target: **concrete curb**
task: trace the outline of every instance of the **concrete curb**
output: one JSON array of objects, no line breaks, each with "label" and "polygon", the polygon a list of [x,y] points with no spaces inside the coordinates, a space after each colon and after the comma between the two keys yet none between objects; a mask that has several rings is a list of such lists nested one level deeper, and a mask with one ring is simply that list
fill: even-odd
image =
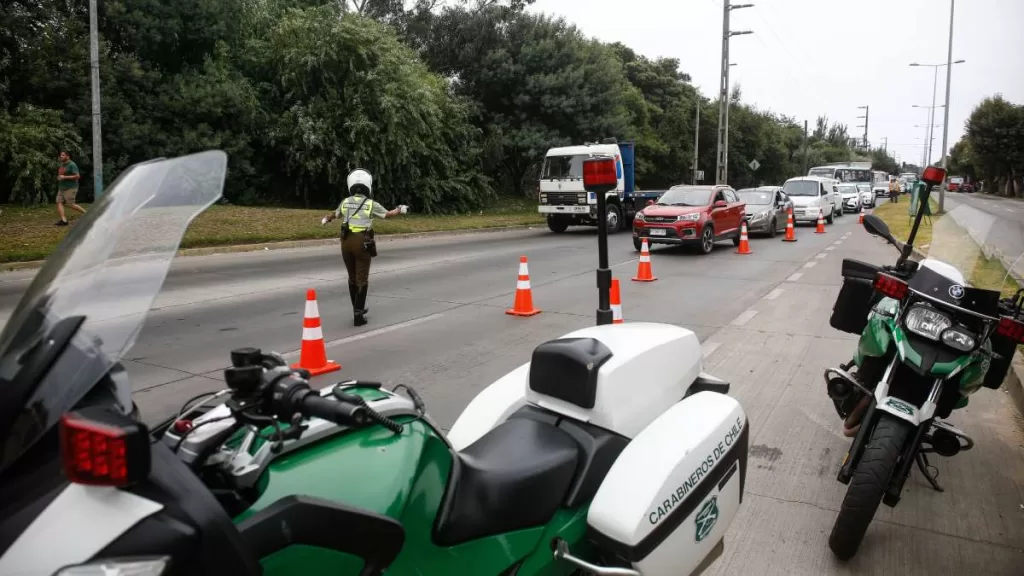
[{"label": "concrete curb", "polygon": [[[216,246],[184,249],[178,251],[176,255],[182,257],[237,253],[268,250],[292,249],[336,245],[339,241],[337,237],[327,239],[316,239],[272,242],[249,244]],[[377,242],[387,242],[439,236],[448,236],[482,234],[490,233],[498,234],[521,230],[526,230],[536,227],[532,225],[511,226],[423,232],[392,234],[384,234],[377,236]],[[39,269],[46,261],[44,260],[23,262],[13,262],[0,264],[0,273],[13,271]]]}]

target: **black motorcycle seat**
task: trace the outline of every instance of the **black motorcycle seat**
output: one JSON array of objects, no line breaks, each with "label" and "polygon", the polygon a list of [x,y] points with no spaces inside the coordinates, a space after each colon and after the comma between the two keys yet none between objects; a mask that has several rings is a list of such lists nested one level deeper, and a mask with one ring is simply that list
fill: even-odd
[{"label": "black motorcycle seat", "polygon": [[453,454],[452,468],[434,527],[434,542],[441,546],[450,546],[491,535],[543,525],[549,521],[564,501],[573,481],[579,458],[579,446],[569,434],[553,425],[535,420],[518,418],[508,420],[497,426],[459,453]]}]

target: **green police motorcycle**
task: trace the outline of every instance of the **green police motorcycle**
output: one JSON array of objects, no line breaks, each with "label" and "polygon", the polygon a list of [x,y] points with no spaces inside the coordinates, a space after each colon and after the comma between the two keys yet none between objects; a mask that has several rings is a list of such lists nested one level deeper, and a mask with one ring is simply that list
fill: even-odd
[{"label": "green police motorcycle", "polygon": [[[224,391],[188,401],[179,413],[149,430],[132,415],[131,386],[118,360],[131,348],[190,221],[219,198],[228,165],[221,151],[138,164],[122,174],[39,273],[0,336],[0,532],[0,574],[60,576],[284,575],[558,575],[660,576],[699,573],[722,552],[725,532],[739,510],[746,474],[749,427],[742,406],[727,394],[730,385],[702,372],[701,345],[693,331],[673,325],[644,323],[610,324],[606,235],[601,228],[598,324],[538,345],[529,361],[481,391],[446,434],[429,418],[424,402],[412,388],[385,389],[380,383],[344,381],[314,391],[306,371],[289,366],[279,353],[244,347],[225,354]],[[585,184],[599,190],[616,176],[612,158],[587,161]]]},{"label": "green police motorcycle", "polygon": [[844,435],[854,438],[838,472],[838,480],[849,487],[828,541],[832,552],[843,561],[855,555],[880,503],[895,507],[915,463],[930,486],[942,492],[928,455],[951,457],[974,446],[973,440],[946,420],[954,411],[967,405],[971,394],[982,388],[1000,388],[1016,346],[1024,340],[1023,290],[1005,299],[999,291],[971,287],[960,270],[972,270],[982,252],[955,222],[953,213],[934,223],[928,256],[918,261],[912,260],[914,241],[923,220],[931,215],[927,208],[931,188],[945,180],[944,170],[932,167],[925,170],[917,194],[917,208],[906,245],[896,240],[882,220],[872,214],[863,218],[866,231],[901,249],[896,265],[882,266],[845,258],[841,267],[844,281],[830,318],[833,328],[861,335],[852,361],[825,371],[826,390],[839,416],[844,419]]}]

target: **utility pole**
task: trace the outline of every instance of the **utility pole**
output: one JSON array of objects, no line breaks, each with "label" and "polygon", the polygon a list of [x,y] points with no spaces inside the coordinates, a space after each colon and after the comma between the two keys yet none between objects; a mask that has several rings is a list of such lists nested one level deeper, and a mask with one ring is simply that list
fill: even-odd
[{"label": "utility pole", "polygon": [[882,138],[883,142],[883,153],[887,155],[887,137],[884,137]]},{"label": "utility pole", "polygon": [[809,169],[808,164],[809,160],[808,139],[808,122],[809,121],[805,120],[804,125],[803,139],[804,159],[803,174],[807,173]]},{"label": "utility pole", "polygon": [[[950,0],[950,27],[946,71],[947,71],[944,113],[943,135],[942,144],[942,167],[948,170],[947,163],[948,128],[949,118],[950,92],[952,63],[953,32],[955,4],[955,0]],[[939,214],[944,213],[944,201],[946,189],[946,182],[943,182],[940,188],[939,201]]]},{"label": "utility pole", "polygon": [[925,167],[927,167],[931,160],[932,154],[932,145],[934,138],[934,121],[937,80],[937,72],[938,68],[934,68],[933,83],[933,97],[929,119],[929,135],[927,145],[927,153]]},{"label": "utility pole", "polygon": [[865,115],[856,117],[859,119],[862,118],[865,120],[865,124],[862,127],[864,128],[863,145],[865,149],[869,149],[868,140],[868,133],[869,111],[869,105],[863,106],[858,106],[858,109],[865,109]]},{"label": "utility pole", "polygon": [[692,184],[696,185],[697,183],[699,150],[699,137],[700,115],[700,108],[701,104],[700,97],[698,94],[695,109],[696,109],[695,116],[695,129],[694,148]]},{"label": "utility pole", "polygon": [[97,0],[89,0],[90,42],[91,82],[92,117],[92,147],[94,182],[94,201],[98,201],[103,191],[103,172],[102,149],[101,120],[100,75],[100,68],[98,52],[98,19]]},{"label": "utility pole", "polygon": [[730,14],[732,10],[750,7],[754,4],[747,4],[731,5],[729,0],[724,0],[721,64],[720,91],[719,99],[720,105],[718,131],[718,142],[716,176],[716,184],[727,184],[728,160],[728,117],[730,104],[729,83],[730,60],[729,53],[730,37],[737,35],[751,34],[751,31],[730,31]]}]

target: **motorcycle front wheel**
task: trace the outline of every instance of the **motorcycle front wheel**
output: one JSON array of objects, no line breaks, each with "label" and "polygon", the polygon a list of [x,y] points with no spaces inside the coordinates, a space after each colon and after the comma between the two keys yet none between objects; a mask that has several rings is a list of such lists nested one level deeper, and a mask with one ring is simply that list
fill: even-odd
[{"label": "motorcycle front wheel", "polygon": [[837,558],[844,561],[853,557],[856,553],[891,480],[911,428],[909,424],[890,415],[883,413],[871,434],[860,460],[852,476],[837,518],[829,538],[829,546]]}]

